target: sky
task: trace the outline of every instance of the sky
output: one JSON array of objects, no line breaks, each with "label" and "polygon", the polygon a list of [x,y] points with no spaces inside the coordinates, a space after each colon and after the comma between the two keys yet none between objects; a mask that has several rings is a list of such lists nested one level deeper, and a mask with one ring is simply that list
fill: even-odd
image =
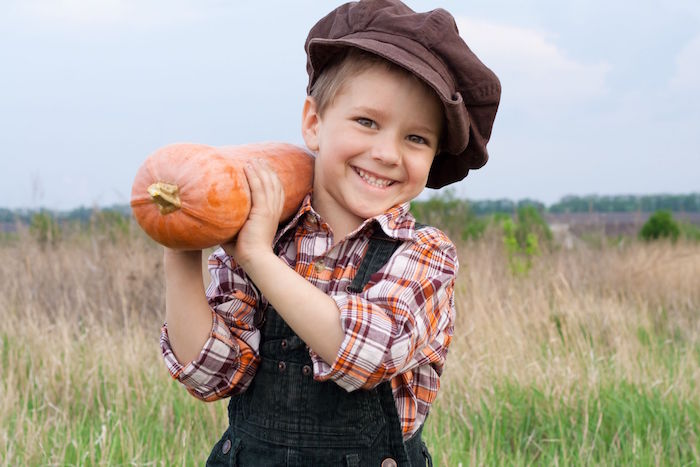
[{"label": "sky", "polygon": [[[225,0],[0,0],[0,207],[68,209],[128,203],[134,175],[147,156],[161,146],[176,142],[194,142],[217,146],[281,140],[301,145],[300,120],[306,84],[304,41],[312,24],[343,2],[299,0],[236,2]],[[442,7],[454,14],[462,37],[481,60],[498,75],[504,88],[489,147],[490,159],[486,166],[447,188],[456,196],[472,199],[535,199],[550,205],[567,195],[674,194],[700,192],[700,2],[696,0],[541,0],[490,0],[456,1],[406,0],[417,12]],[[436,190],[425,190],[422,199],[434,195]]]}]

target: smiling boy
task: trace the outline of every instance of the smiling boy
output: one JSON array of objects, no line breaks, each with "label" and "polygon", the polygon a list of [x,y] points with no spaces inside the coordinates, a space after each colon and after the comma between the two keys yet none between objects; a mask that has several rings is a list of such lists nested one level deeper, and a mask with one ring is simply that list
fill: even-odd
[{"label": "smiling boy", "polygon": [[212,281],[205,294],[200,271],[201,252],[165,251],[166,319],[160,343],[170,372],[197,397],[208,401],[230,396],[228,428],[210,454],[207,465],[422,465],[431,458],[421,438],[421,430],[437,391],[454,325],[454,286],[458,265],[454,244],[435,227],[417,227],[407,204],[427,186],[438,187],[463,179],[470,168],[478,168],[487,161],[486,147],[500,97],[500,85],[495,75],[478,60],[459,36],[453,18],[444,9],[417,14],[398,1],[365,0],[340,6],[314,25],[307,40],[309,87],[302,114],[302,136],[316,158],[313,189],[291,221],[278,227],[284,197],[280,182],[270,169],[258,161],[245,168],[252,194],[251,214],[234,243],[221,246],[208,260]]},{"label": "smiling boy", "polygon": [[[330,105],[322,112],[313,97],[307,97],[303,113],[302,130],[306,144],[316,155],[314,194],[312,203],[317,212],[333,226],[336,237],[342,238],[366,220],[415,198],[425,187],[432,162],[437,151],[443,125],[442,106],[432,90],[426,85],[412,76],[385,63],[378,62],[372,67],[355,74],[341,88]],[[361,53],[353,51],[346,60],[360,62]]]}]

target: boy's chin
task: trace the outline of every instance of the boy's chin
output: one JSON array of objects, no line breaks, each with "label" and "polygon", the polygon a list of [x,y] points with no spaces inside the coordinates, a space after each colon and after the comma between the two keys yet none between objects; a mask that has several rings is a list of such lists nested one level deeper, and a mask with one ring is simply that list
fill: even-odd
[{"label": "boy's chin", "polygon": [[386,205],[378,203],[371,204],[373,205],[353,206],[350,208],[351,212],[356,216],[364,220],[371,218],[384,213],[395,205]]}]

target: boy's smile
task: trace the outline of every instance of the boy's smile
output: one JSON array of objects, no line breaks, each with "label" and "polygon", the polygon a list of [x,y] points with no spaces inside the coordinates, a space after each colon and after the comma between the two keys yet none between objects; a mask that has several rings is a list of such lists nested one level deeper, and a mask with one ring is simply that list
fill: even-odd
[{"label": "boy's smile", "polygon": [[439,100],[425,84],[405,73],[377,66],[373,66],[347,79],[321,116],[312,97],[306,99],[302,129],[307,146],[316,153],[313,199],[313,207],[333,228],[336,240],[341,239],[365,220],[382,213],[394,206],[412,200],[424,189],[433,159],[437,151],[442,128],[442,107]]},{"label": "boy's smile", "polygon": [[362,179],[373,187],[382,188],[386,187],[396,182],[388,179],[384,179],[377,175],[355,167],[355,170]]}]

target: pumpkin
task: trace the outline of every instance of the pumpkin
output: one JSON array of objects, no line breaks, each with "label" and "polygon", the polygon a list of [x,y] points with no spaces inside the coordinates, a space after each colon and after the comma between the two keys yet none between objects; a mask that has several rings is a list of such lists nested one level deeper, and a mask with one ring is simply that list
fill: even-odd
[{"label": "pumpkin", "polygon": [[132,184],[131,203],[133,216],[141,227],[152,239],[165,246],[175,249],[187,250],[208,248],[232,240],[246,221],[251,207],[250,191],[243,168],[248,161],[254,159],[264,159],[279,177],[284,189],[285,199],[281,221],[289,218],[297,211],[304,197],[311,190],[313,175],[313,156],[301,147],[285,143],[269,142],[234,146],[215,147],[201,144],[183,143],[173,144],[160,148],[148,157],[139,169]]}]

